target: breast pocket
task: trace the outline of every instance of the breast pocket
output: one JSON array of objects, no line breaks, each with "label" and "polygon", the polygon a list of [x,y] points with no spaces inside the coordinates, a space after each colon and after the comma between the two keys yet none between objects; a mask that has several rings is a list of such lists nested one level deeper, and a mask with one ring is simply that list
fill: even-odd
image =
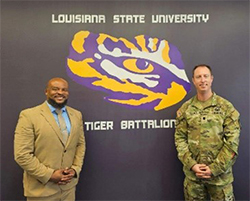
[{"label": "breast pocket", "polygon": [[195,127],[200,126],[201,122],[200,118],[200,114],[197,112],[190,112],[186,114],[186,117],[189,129],[193,127]]}]

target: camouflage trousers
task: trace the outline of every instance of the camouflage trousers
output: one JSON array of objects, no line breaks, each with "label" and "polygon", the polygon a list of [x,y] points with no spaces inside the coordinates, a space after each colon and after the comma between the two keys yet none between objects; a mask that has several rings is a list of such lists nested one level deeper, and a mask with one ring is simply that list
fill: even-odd
[{"label": "camouflage trousers", "polygon": [[208,184],[204,182],[198,182],[192,181],[186,178],[185,177],[184,186],[184,190],[185,200],[188,201],[202,201],[209,200],[209,198],[213,201],[235,201],[234,195],[233,192],[233,188],[232,184],[230,184],[223,186],[219,186]]}]

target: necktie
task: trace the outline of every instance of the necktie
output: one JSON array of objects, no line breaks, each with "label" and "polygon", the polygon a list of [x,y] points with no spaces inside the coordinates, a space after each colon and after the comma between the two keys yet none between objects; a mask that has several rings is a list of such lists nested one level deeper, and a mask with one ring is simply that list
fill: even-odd
[{"label": "necktie", "polygon": [[65,121],[62,115],[62,110],[58,109],[56,109],[56,112],[58,116],[59,125],[62,135],[63,143],[66,144],[68,137],[68,133]]}]

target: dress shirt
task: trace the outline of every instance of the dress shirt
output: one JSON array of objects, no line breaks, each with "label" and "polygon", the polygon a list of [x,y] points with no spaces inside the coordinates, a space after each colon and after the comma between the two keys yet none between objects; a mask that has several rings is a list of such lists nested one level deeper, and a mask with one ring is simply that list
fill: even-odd
[{"label": "dress shirt", "polygon": [[[61,108],[62,112],[62,115],[65,121],[68,133],[69,134],[70,134],[71,126],[70,120],[66,110],[66,107],[62,107],[64,108]],[[59,125],[59,122],[58,117],[56,112],[56,108],[51,105],[47,102],[48,105],[58,125]]]}]

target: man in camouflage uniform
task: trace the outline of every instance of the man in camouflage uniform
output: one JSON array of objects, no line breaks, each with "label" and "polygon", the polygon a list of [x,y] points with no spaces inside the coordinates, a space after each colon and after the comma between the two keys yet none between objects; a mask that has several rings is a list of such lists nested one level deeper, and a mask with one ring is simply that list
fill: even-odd
[{"label": "man in camouflage uniform", "polygon": [[196,88],[197,93],[198,94],[183,104],[181,108],[177,112],[175,138],[175,142],[178,153],[178,157],[184,166],[183,169],[185,174],[184,189],[185,200],[207,200],[209,196],[213,200],[224,200],[228,201],[235,200],[234,197],[232,184],[233,180],[232,166],[235,162],[238,153],[239,137],[240,132],[239,115],[238,111],[233,106],[230,102],[212,92],[211,85],[212,87],[213,77],[211,69],[208,65],[197,65],[193,70],[193,76],[192,80]]}]

